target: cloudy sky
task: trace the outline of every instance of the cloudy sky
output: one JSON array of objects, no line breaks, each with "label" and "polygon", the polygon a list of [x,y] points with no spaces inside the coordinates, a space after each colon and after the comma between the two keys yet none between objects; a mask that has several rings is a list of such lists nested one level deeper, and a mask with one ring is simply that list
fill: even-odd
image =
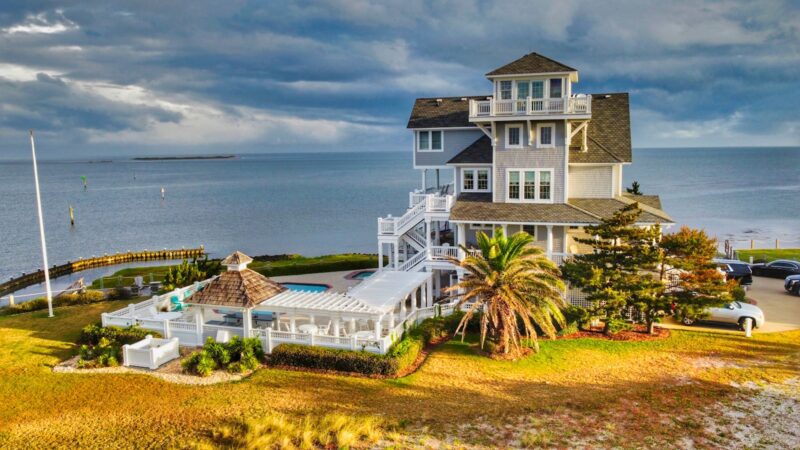
[{"label": "cloudy sky", "polygon": [[411,139],[404,127],[415,97],[477,95],[490,92],[484,73],[533,50],[580,69],[579,92],[631,92],[635,147],[662,147],[760,145],[800,145],[800,5],[791,1],[619,1],[614,3],[570,0],[492,2],[463,0],[442,2],[342,0],[323,2],[186,1],[64,1],[4,0],[0,6],[0,154],[7,157],[25,151],[26,129],[36,129],[42,153],[71,156],[164,153],[221,153],[314,150],[405,150]]}]

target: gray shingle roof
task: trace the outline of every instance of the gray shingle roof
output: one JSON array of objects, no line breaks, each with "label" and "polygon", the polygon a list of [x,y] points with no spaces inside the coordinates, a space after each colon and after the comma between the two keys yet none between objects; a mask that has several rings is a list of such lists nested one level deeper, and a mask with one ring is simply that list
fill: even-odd
[{"label": "gray shingle roof", "polygon": [[526,74],[564,72],[576,72],[577,70],[559,62],[534,52],[532,52],[514,61],[496,69],[486,74],[486,76]]},{"label": "gray shingle roof", "polygon": [[[602,218],[611,217],[616,211],[627,205],[637,201],[628,197],[606,198],[597,199],[593,198],[571,199],[565,204],[511,203],[492,203],[492,194],[470,194],[460,194],[451,211],[449,220],[458,221],[481,222],[554,223],[597,224]],[[639,206],[642,211],[640,218],[640,223],[673,223],[672,219],[663,211],[650,205],[661,201],[653,198],[658,196],[648,196],[647,205],[643,199],[639,199]]]},{"label": "gray shingle roof", "polygon": [[592,94],[592,110],[588,128],[587,145],[589,150],[582,152],[580,148],[582,138],[581,133],[576,134],[571,143],[571,150],[569,158],[570,163],[616,163],[632,161],[629,103],[629,97],[627,93],[614,93],[610,94]]},{"label": "gray shingle roof", "polygon": [[475,125],[469,121],[469,99],[485,100],[488,96],[483,96],[457,97],[439,97],[442,101],[437,103],[437,98],[419,98],[415,102],[406,128],[437,128],[460,127],[475,127]]},{"label": "gray shingle roof", "polygon": [[478,139],[463,150],[458,154],[448,161],[448,164],[492,164],[493,160],[493,149],[490,138],[484,135]]},{"label": "gray shingle roof", "polygon": [[198,292],[189,297],[186,302],[190,304],[251,308],[276,295],[287,290],[285,287],[256,272],[249,269],[238,271],[224,271],[215,279]]}]

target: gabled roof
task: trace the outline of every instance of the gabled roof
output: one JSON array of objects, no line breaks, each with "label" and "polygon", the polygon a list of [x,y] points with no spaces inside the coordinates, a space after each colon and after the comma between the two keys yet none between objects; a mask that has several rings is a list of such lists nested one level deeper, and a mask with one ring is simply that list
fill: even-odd
[{"label": "gabled roof", "polygon": [[611,93],[609,94],[592,94],[591,107],[591,119],[589,120],[587,142],[588,149],[585,153],[580,149],[582,137],[580,132],[574,136],[570,146],[569,163],[624,163],[632,161],[629,103],[629,97],[627,93]]},{"label": "gabled roof", "polygon": [[222,272],[219,276],[209,283],[201,290],[188,298],[185,303],[191,304],[247,308],[253,307],[287,290],[285,287],[256,272],[249,269],[231,270]]},{"label": "gabled roof", "polygon": [[[569,198],[568,203],[599,218],[606,218],[610,217],[618,210],[632,203],[637,203],[642,212],[637,223],[673,223],[673,221],[667,213],[658,208],[654,208],[643,201],[638,201],[635,197],[621,196],[623,197],[605,198]],[[648,202],[653,202],[652,196],[649,196]]]},{"label": "gabled roof", "polygon": [[473,123],[469,121],[469,100],[473,99],[480,100],[484,100],[490,96],[486,95],[482,96],[458,97],[420,98],[415,101],[408,123],[407,128],[438,128],[461,127],[476,127]]},{"label": "gabled roof", "polygon": [[564,64],[542,55],[532,52],[514,61],[496,69],[486,74],[488,77],[500,75],[507,75],[547,73],[568,72],[577,72],[577,70]]},{"label": "gabled roof", "polygon": [[490,137],[483,135],[481,137],[468,146],[458,154],[448,161],[448,164],[492,164],[493,160],[493,148]]}]

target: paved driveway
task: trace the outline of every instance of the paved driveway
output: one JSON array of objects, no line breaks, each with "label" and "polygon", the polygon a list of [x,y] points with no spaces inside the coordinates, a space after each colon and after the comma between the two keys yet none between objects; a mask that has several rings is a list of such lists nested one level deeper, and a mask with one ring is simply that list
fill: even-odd
[{"label": "paved driveway", "polygon": [[[800,297],[788,294],[783,288],[783,280],[763,277],[753,277],[753,284],[748,292],[748,297],[753,299],[765,314],[766,323],[763,327],[753,332],[776,332],[800,329]],[[704,323],[700,325],[694,325],[689,328],[670,319],[666,319],[662,325],[669,328],[701,330],[708,331],[742,333],[736,327]]]}]

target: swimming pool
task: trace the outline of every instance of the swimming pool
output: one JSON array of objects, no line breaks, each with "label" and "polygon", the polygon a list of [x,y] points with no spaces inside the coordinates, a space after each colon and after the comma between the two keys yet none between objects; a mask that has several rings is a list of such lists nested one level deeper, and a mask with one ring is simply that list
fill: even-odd
[{"label": "swimming pool", "polygon": [[331,288],[329,285],[322,284],[306,283],[279,283],[288,289],[293,291],[306,292],[323,292]]},{"label": "swimming pool", "polygon": [[352,279],[356,279],[363,280],[368,278],[376,272],[371,270],[366,270],[364,271],[360,271],[356,273],[349,275],[348,279],[349,278]]}]

